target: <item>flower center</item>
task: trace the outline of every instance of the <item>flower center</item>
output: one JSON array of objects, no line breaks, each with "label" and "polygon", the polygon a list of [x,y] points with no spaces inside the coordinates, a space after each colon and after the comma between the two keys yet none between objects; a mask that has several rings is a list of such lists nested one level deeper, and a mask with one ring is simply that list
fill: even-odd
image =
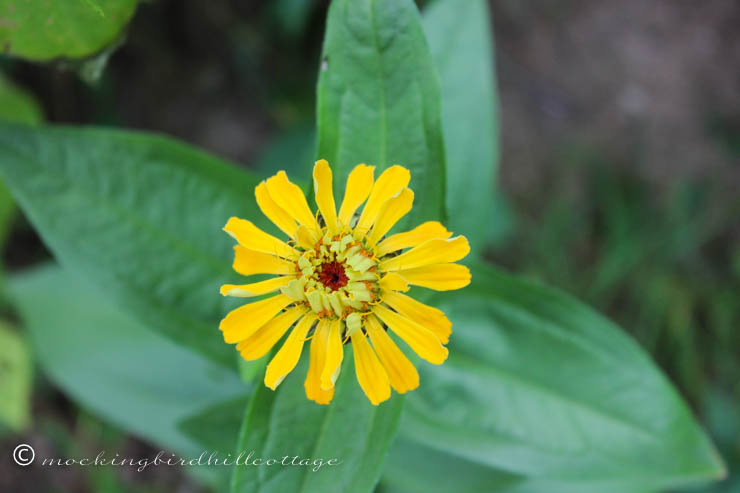
[{"label": "flower center", "polygon": [[318,274],[320,282],[331,291],[335,291],[347,285],[349,279],[346,274],[344,265],[336,260],[322,264],[319,268]]},{"label": "flower center", "polygon": [[368,312],[373,304],[377,303],[380,296],[378,263],[371,250],[353,236],[352,231],[346,230],[340,234],[330,235],[325,228],[316,244],[309,248],[296,247],[300,254],[296,259],[296,277],[280,290],[297,303],[303,303],[321,318],[345,320],[351,316],[350,320],[358,321],[362,314]]}]

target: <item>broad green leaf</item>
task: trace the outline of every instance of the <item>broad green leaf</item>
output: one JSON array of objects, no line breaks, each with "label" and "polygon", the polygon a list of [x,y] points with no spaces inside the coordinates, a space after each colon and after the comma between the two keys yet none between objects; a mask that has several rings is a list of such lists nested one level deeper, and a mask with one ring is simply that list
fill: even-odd
[{"label": "broad green leaf", "polygon": [[18,123],[35,124],[39,123],[42,119],[42,113],[40,108],[34,97],[24,90],[16,86],[0,72],[0,120],[4,120]]},{"label": "broad green leaf", "polygon": [[[225,400],[242,396],[248,390],[235,374],[176,345],[146,328],[101,297],[98,290],[87,282],[55,266],[46,266],[11,278],[9,289],[20,316],[29,332],[36,358],[45,374],[72,399],[83,407],[113,424],[159,447],[188,459],[199,457],[207,447],[196,438],[178,429],[179,422]],[[189,467],[185,471],[221,492],[230,472],[226,468]],[[228,450],[228,444],[221,449]]]},{"label": "broad green leaf", "polygon": [[639,346],[612,323],[562,293],[511,277],[481,264],[473,269],[472,285],[463,291],[436,296],[430,303],[442,307],[454,324],[449,357],[443,366],[421,365],[422,386],[409,395],[401,429],[407,437],[432,448],[513,473],[566,484],[576,481],[582,484],[626,491],[654,489],[721,477],[724,469],[720,456],[669,382]]},{"label": "broad green leaf", "polygon": [[387,459],[383,477],[376,493],[447,493],[451,491],[458,493],[601,493],[655,493],[655,488],[622,478],[602,480],[567,480],[551,479],[512,473],[433,448],[422,445],[399,435]]},{"label": "broad green leaf", "polygon": [[46,61],[57,58],[82,58],[93,54],[115,41],[121,31],[133,16],[138,0],[54,0],[36,1],[14,0],[0,0],[0,47],[5,54],[38,61]]},{"label": "broad green leaf", "polygon": [[30,422],[30,404],[33,376],[33,369],[30,352],[26,342],[22,335],[8,326],[4,323],[0,323],[0,427],[6,427],[17,432],[24,430]]},{"label": "broad green leaf", "polygon": [[335,0],[330,6],[318,86],[318,148],[317,157],[327,159],[335,171],[335,194],[342,198],[346,176],[356,164],[363,163],[376,166],[376,174],[394,164],[400,164],[410,169],[415,197],[410,223],[414,225],[422,221],[442,218],[444,201],[444,149],[441,130],[439,85],[415,5],[411,0]]},{"label": "broad green leaf", "polygon": [[85,281],[55,266],[46,266],[9,279],[9,291],[23,323],[28,330],[36,359],[48,377],[68,395],[87,409],[146,440],[184,454],[199,454],[204,446],[184,434],[177,427],[177,423],[217,403],[243,395],[248,389],[235,374],[169,341],[122,312],[100,295],[99,289]]},{"label": "broad green leaf", "polygon": [[401,435],[396,440],[387,459],[382,478],[377,493],[446,493],[450,492],[461,493],[498,493],[522,482],[524,478],[518,474],[509,473],[435,449],[424,446]]},{"label": "broad green leaf", "polygon": [[238,367],[239,373],[243,381],[249,383],[258,378],[269,362],[271,354],[269,353],[256,360],[248,361],[241,358],[238,359]]},{"label": "broad green leaf", "polygon": [[499,152],[498,137],[498,115],[490,14],[485,0],[436,0],[425,9],[423,22],[433,59],[440,78],[442,101],[443,131],[446,151],[447,179],[446,197],[449,229],[468,238],[473,252],[480,252],[486,241],[492,237],[501,226],[494,223],[497,216],[491,211],[494,207],[494,193]]},{"label": "broad green leaf", "polygon": [[210,451],[217,451],[222,458],[235,450],[240,429],[249,400],[247,395],[220,402],[180,421],[178,427],[180,431]]},{"label": "broad green leaf", "polygon": [[236,353],[233,347],[225,344],[218,330],[218,322],[235,303],[217,293],[222,282],[241,282],[231,269],[233,240],[220,230],[231,215],[242,216],[265,228],[267,222],[257,208],[253,192],[258,180],[221,160],[190,147],[166,138],[113,130],[57,128],[34,129],[0,124],[0,172],[26,214],[62,264],[85,275],[96,284],[102,295],[110,297],[177,343],[187,346],[231,368],[235,368]]},{"label": "broad green leaf", "polygon": [[327,461],[335,457],[341,464],[331,466],[323,465],[317,472],[306,466],[272,466],[235,468],[232,478],[232,493],[315,493],[356,493],[371,492],[379,476],[384,459],[397,427],[403,398],[397,395],[375,407],[370,404],[356,381],[351,351],[345,353],[341,372],[331,404],[323,406],[306,399],[303,384],[307,370],[307,347],[301,361],[274,392],[263,385],[258,387],[247,411],[236,453],[256,451],[262,459],[274,458],[280,461],[285,457]]}]

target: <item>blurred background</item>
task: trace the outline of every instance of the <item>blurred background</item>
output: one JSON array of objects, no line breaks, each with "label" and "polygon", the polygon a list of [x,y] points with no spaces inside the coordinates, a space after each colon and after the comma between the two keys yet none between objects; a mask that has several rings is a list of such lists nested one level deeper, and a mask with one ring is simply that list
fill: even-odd
[{"label": "blurred background", "polygon": [[[498,205],[489,215],[494,242],[486,255],[501,267],[564,289],[610,316],[638,340],[678,386],[719,447],[731,471],[730,479],[701,491],[740,492],[740,165],[740,3],[734,0],[691,1],[597,0],[491,1],[501,125]],[[315,85],[327,3],[296,0],[200,2],[193,0],[161,0],[141,4],[116,48],[89,62],[35,64],[0,56],[0,67],[9,81],[28,95],[28,111],[54,123],[107,125],[156,131],[175,136],[259,171],[281,166],[308,173],[313,159]],[[154,455],[156,450],[79,408],[35,370],[29,406],[0,433],[0,449],[10,449],[19,442],[41,443],[49,455],[75,456],[113,449],[132,456]],[[34,491],[115,492],[200,492],[204,489],[178,469],[158,467],[139,473],[123,468],[41,470]],[[0,215],[12,215],[3,252],[4,271],[12,273],[51,257],[20,212],[0,209]],[[19,472],[14,463],[0,462],[0,491],[11,491]],[[8,365],[0,346],[0,380]],[[16,329],[1,327],[9,341],[15,341]]]}]

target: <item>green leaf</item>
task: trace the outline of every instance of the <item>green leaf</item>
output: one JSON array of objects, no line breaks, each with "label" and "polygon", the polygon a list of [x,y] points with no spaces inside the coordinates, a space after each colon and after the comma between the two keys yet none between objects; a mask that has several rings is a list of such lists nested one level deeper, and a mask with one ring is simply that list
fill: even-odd
[{"label": "green leaf", "polygon": [[113,130],[53,128],[33,129],[0,124],[0,172],[26,214],[62,264],[88,276],[103,294],[112,297],[144,321],[175,341],[235,369],[236,354],[233,348],[225,344],[218,330],[218,322],[236,303],[218,295],[219,284],[238,281],[238,276],[231,270],[233,240],[220,230],[232,214],[248,218],[265,229],[269,226],[257,207],[253,192],[258,180],[221,160],[190,147],[166,138]]},{"label": "green leaf", "polygon": [[19,432],[25,429],[30,421],[30,404],[33,376],[33,369],[30,352],[25,339],[17,331],[12,329],[4,323],[0,323],[0,424],[14,431]]},{"label": "green leaf", "polygon": [[54,266],[47,266],[9,279],[9,291],[29,334],[36,358],[47,376],[68,395],[85,408],[144,439],[183,454],[198,454],[203,451],[203,445],[182,433],[177,426],[179,422],[219,402],[241,396],[248,390],[236,374],[172,343],[125,314],[100,296],[99,290],[82,279]]},{"label": "green leaf", "polygon": [[410,169],[416,198],[409,222],[414,225],[424,220],[442,219],[444,199],[444,149],[441,130],[439,86],[415,4],[410,0],[335,0],[330,6],[318,87],[318,157],[328,160],[335,172],[335,195],[342,198],[346,176],[356,164],[365,163],[377,166],[376,174],[394,164],[400,164]]},{"label": "green leaf", "polygon": [[31,124],[37,124],[43,119],[41,109],[33,96],[24,90],[16,86],[0,72],[0,119],[13,122]]},{"label": "green leaf", "polygon": [[443,129],[446,151],[447,173],[447,197],[448,229],[468,237],[473,253],[480,252],[485,243],[500,226],[493,223],[494,193],[499,152],[498,135],[498,115],[489,11],[485,0],[436,0],[425,9],[423,22],[433,59],[440,78],[442,98]]},{"label": "green leaf", "polygon": [[564,480],[543,478],[512,473],[505,470],[493,467],[433,448],[422,445],[403,436],[399,436],[386,462],[386,467],[377,493],[447,493],[451,491],[458,493],[595,493],[654,493],[655,489],[624,478],[605,480]]},{"label": "green leaf", "polygon": [[404,437],[399,437],[388,458],[385,472],[377,493],[447,493],[451,491],[458,493],[595,493],[655,493],[655,489],[632,482],[628,479],[596,480],[562,480],[534,477],[516,474],[492,467],[413,442]]},{"label": "green leaf", "polygon": [[218,451],[224,457],[235,449],[244,413],[249,401],[248,395],[218,403],[182,420],[178,425],[179,430],[202,446],[212,451]]},{"label": "green leaf", "polygon": [[494,493],[503,491],[525,480],[521,475],[509,473],[428,447],[401,435],[396,440],[388,457],[378,493],[446,493],[454,491],[456,493]]},{"label": "green leaf", "polygon": [[273,354],[268,353],[256,360],[248,361],[241,358],[238,359],[238,369],[241,377],[244,382],[249,383],[258,378],[263,373]]},{"label": "green leaf", "polygon": [[448,361],[440,367],[424,365],[420,368],[423,384],[408,397],[401,431],[426,446],[513,473],[537,477],[565,484],[573,482],[624,491],[655,489],[721,477],[725,471],[720,457],[680,397],[643,350],[618,327],[575,300],[552,289],[522,281],[483,265],[474,267],[471,286],[460,292],[439,295],[430,304],[442,307],[454,324]]},{"label": "green leaf", "polygon": [[115,41],[121,31],[133,16],[138,0],[54,0],[36,1],[0,0],[0,49],[7,54],[37,61],[46,61],[60,57],[73,58],[82,58],[93,54]]},{"label": "green leaf", "polygon": [[235,469],[232,478],[232,492],[265,493],[335,493],[351,492],[356,493],[371,492],[379,476],[383,461],[398,424],[403,398],[397,395],[378,406],[371,405],[354,378],[352,351],[345,352],[342,371],[337,382],[334,400],[324,407],[306,399],[303,384],[307,368],[307,355],[305,350],[301,361],[274,392],[261,384],[256,391],[246,415],[236,453],[256,451],[262,459],[274,458],[279,461],[288,455],[288,462],[297,455],[301,459],[323,459],[324,463],[333,457],[342,462],[337,465],[325,465],[314,472],[311,467],[299,466],[240,467]]}]

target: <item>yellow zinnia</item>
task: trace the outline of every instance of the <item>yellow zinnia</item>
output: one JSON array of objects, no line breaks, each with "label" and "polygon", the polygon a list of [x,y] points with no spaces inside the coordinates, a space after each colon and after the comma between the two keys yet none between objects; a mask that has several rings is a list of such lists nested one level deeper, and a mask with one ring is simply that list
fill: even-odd
[{"label": "yellow zinnia", "polygon": [[[407,232],[386,236],[395,223],[411,210],[414,193],[408,188],[410,171],[398,165],[388,168],[374,181],[374,167],[361,164],[353,169],[347,180],[344,199],[337,214],[332,189],[332,172],[326,160],[318,160],[312,172],[318,214],[312,214],[302,190],[281,171],[256,187],[257,203],[264,214],[291,239],[286,242],[264,232],[247,220],[232,217],[223,229],[240,243],[235,246],[234,270],[242,275],[273,274],[278,277],[245,285],[223,285],[220,292],[225,296],[252,297],[280,291],[271,297],[244,305],[230,312],[221,322],[220,328],[227,343],[236,343],[242,357],[249,361],[261,358],[292,328],[284,343],[267,366],[264,384],[274,390],[298,362],[305,342],[310,339],[310,356],[305,388],[307,397],[320,404],[328,404],[333,396],[335,382],[340,371],[345,345],[351,342],[358,382],[371,402],[376,405],[388,399],[391,387],[401,394],[414,389],[420,384],[416,369],[387,333],[388,328],[409,345],[420,357],[433,364],[443,364],[449,352],[445,346],[451,333],[451,323],[442,311],[419,302],[404,294],[411,284],[441,291],[463,288],[471,281],[467,267],[453,263],[468,255],[469,247],[466,237],[449,238],[453,234],[437,221],[426,222]],[[355,213],[364,202],[362,213]]]}]

